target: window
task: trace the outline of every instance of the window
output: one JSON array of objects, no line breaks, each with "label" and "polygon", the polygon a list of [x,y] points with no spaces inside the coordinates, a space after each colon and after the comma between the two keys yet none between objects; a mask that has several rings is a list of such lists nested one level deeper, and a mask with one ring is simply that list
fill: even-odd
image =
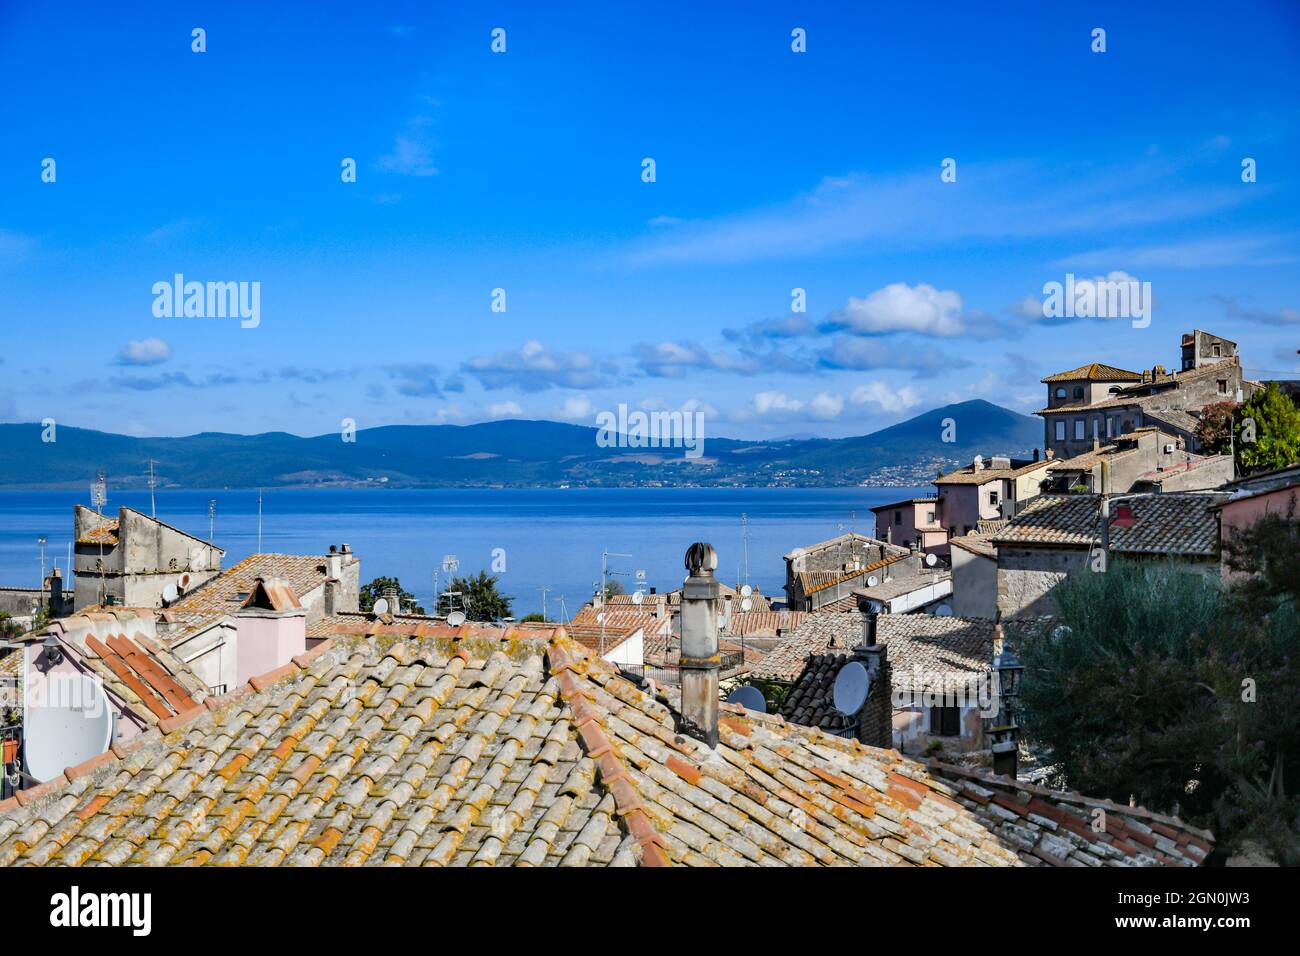
[{"label": "window", "polygon": [[998,503],[998,492],[995,490],[989,492],[989,502],[990,506],[996,506]]},{"label": "window", "polygon": [[933,509],[927,512],[927,524],[934,524],[936,521],[936,513]]},{"label": "window", "polygon": [[1062,419],[1058,419],[1055,423],[1055,441],[1065,441],[1066,437],[1066,422]]},{"label": "window", "polygon": [[901,515],[901,511],[897,510],[894,513],[894,525],[901,525],[902,521]]},{"label": "window", "polygon": [[1084,396],[1084,388],[1081,386],[1076,386],[1074,389],[1074,398],[1077,400],[1082,400]]},{"label": "window", "polygon": [[1222,353],[1222,349],[1220,344],[1214,344],[1212,348],[1214,358],[1215,357],[1221,357]]},{"label": "window", "polygon": [[1074,423],[1074,440],[1084,440],[1086,434],[1085,429],[1086,427],[1084,419],[1076,419]]},{"label": "window", "polygon": [[1106,437],[1109,438],[1113,436],[1114,428],[1114,419],[1108,418],[1106,420]]},{"label": "window", "polygon": [[1066,389],[1063,387],[1058,387],[1055,391],[1055,399],[1062,400],[1066,398]]},{"label": "window", "polygon": [[930,707],[930,735],[937,736],[953,737],[960,735],[960,712],[957,706]]},{"label": "window", "polygon": [[1219,394],[1227,394],[1227,380],[1219,379],[1221,380],[1217,380],[1217,388]]}]

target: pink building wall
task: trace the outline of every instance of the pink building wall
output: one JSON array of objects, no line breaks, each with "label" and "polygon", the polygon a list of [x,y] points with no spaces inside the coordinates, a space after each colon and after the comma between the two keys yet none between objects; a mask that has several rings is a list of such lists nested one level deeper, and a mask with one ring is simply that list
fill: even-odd
[{"label": "pink building wall", "polygon": [[246,683],[250,677],[259,676],[286,664],[295,656],[303,654],[306,649],[306,611],[300,607],[289,611],[258,612],[249,608],[236,615],[236,632],[237,659],[236,676],[237,686]]},{"label": "pink building wall", "polygon": [[[1300,515],[1300,488],[1292,486],[1225,503],[1220,509],[1221,541],[1226,543],[1239,530],[1248,527],[1266,514],[1286,514],[1294,506],[1296,515]],[[1222,575],[1226,579],[1232,576],[1224,560],[1222,566]]]}]

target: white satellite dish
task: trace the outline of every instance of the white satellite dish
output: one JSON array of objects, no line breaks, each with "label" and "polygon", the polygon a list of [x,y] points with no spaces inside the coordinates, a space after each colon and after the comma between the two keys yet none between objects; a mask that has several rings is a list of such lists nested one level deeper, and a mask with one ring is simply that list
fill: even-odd
[{"label": "white satellite dish", "polygon": [[940,604],[934,611],[934,616],[947,617],[953,616],[952,608],[948,605],[944,604]]},{"label": "white satellite dish", "polygon": [[383,598],[378,598],[373,605],[373,613],[378,616],[387,614],[389,610],[389,605],[387,600]]},{"label": "white satellite dish", "polygon": [[645,597],[644,592],[639,590],[634,592],[631,598],[633,604],[638,605],[643,604]]},{"label": "white satellite dish", "polygon": [[[82,673],[51,675],[39,678],[30,670],[27,676],[28,698],[23,715],[25,760],[28,773],[37,780],[46,781],[58,776],[65,768],[77,765],[107,751],[112,742],[114,715],[100,681]],[[42,694],[33,694],[30,689],[37,678],[42,683]]]},{"label": "white satellite dish", "polygon": [[465,623],[466,619],[464,612],[456,610],[449,613],[447,617],[447,624],[453,627],[458,627]]},{"label": "white satellite dish", "polygon": [[168,583],[164,588],[162,592],[162,599],[166,604],[170,604],[176,600],[179,593],[176,583]]},{"label": "white satellite dish", "polygon": [[753,594],[753,588],[748,584],[741,586],[740,593],[742,597],[748,597]]},{"label": "white satellite dish", "polygon": [[878,576],[874,575],[869,575],[867,579],[868,587],[876,587],[880,583]]},{"label": "white satellite dish", "polygon": [[597,623],[604,623],[605,619],[605,613],[602,611],[597,614]]},{"label": "white satellite dish", "polygon": [[747,612],[753,609],[753,603],[752,599],[748,597],[744,597],[741,602],[741,610]]},{"label": "white satellite dish", "polygon": [[763,713],[767,712],[766,700],[759,689],[751,685],[744,685],[735,689],[727,698],[728,703],[738,704],[748,710]]},{"label": "white satellite dish", "polygon": [[924,559],[926,566],[932,567],[937,564],[937,557],[932,553],[927,553]]},{"label": "white satellite dish", "polygon": [[850,716],[857,713],[865,703],[870,684],[870,677],[864,666],[859,661],[850,661],[842,667],[835,681],[833,691],[833,702],[836,710],[845,715]]}]

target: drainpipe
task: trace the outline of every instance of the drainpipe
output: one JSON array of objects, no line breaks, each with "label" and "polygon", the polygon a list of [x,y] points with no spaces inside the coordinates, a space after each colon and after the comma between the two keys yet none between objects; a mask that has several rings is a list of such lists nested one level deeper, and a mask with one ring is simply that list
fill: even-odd
[{"label": "drainpipe", "polygon": [[719,681],[720,659],[718,628],[719,585],[713,574],[717,566],[717,553],[708,543],[696,542],[686,551],[685,564],[688,574],[683,586],[680,613],[681,631],[680,671],[682,684],[681,701],[682,731],[716,748],[719,738]]}]

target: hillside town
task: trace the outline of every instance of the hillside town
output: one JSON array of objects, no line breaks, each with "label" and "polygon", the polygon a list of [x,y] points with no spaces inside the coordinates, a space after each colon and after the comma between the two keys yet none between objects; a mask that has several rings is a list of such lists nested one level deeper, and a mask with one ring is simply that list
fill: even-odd
[{"label": "hillside town", "polygon": [[[76,506],[73,581],[51,572],[42,589],[0,588],[10,636],[0,647],[4,766],[0,782],[0,865],[638,865],[1197,866],[1292,860],[1290,848],[1242,826],[1225,840],[1202,806],[1182,795],[1148,808],[1136,796],[1159,794],[1138,781],[1109,781],[1105,793],[1081,792],[1070,741],[1051,736],[1050,656],[1083,635],[1114,598],[1135,615],[1130,584],[1168,582],[1169,595],[1267,590],[1293,580],[1300,464],[1247,469],[1251,402],[1291,387],[1245,379],[1234,342],[1198,329],[1181,337],[1181,367],[1132,371],[1094,362],[1044,377],[1043,446],[1024,459],[997,448],[933,479],[934,493],[876,506],[872,531],[789,545],[781,594],[722,583],[713,546],[683,541],[685,583],[671,590],[602,591],[570,617],[515,619],[450,599],[425,613],[392,581],[364,583],[362,556],[340,542],[311,555],[255,553],[226,568],[223,548],[126,506],[113,515]],[[1293,628],[1295,594],[1248,626]],[[1085,701],[1071,719],[1103,723],[1116,717]],[[1272,540],[1282,558],[1245,559]],[[1209,428],[1229,402],[1226,432]]]}]

